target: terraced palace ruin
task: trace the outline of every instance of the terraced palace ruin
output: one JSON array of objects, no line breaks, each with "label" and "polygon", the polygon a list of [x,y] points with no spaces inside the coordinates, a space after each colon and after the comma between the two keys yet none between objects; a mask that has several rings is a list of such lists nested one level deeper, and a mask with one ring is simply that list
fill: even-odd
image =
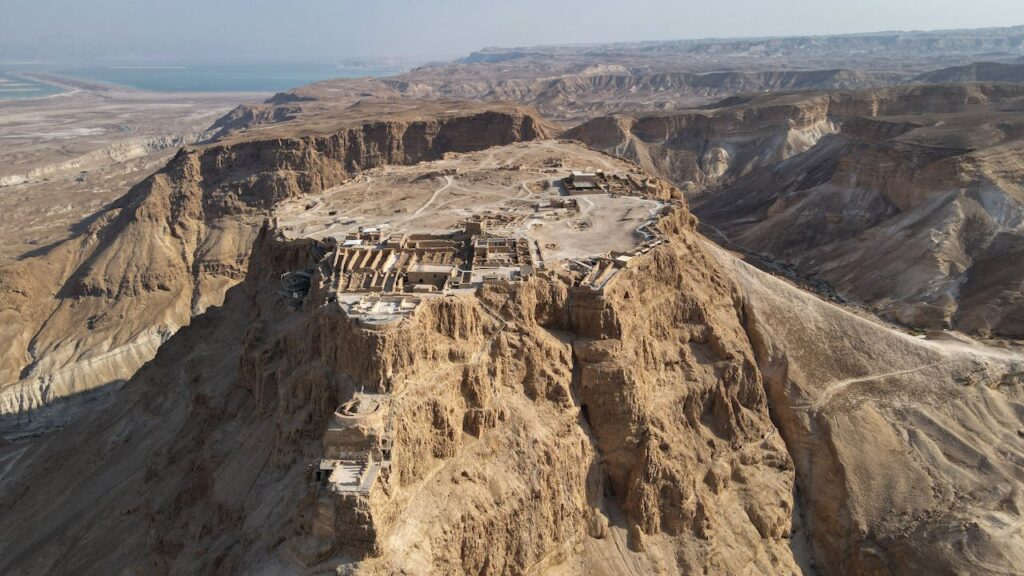
[{"label": "terraced palace ruin", "polygon": [[[384,78],[338,78],[243,103],[244,94],[159,94],[47,73],[0,71],[0,90],[49,81],[68,89],[51,97],[0,101],[0,408],[0,575],[131,574],[637,576],[652,574],[855,576],[1024,573],[1024,161],[1024,26],[991,29],[496,48]],[[586,34],[578,16],[553,20],[568,34]],[[273,17],[286,36],[296,11],[283,6]],[[445,20],[439,42],[461,22],[430,9]],[[189,65],[147,74],[196,75]]]},{"label": "terraced palace ruin", "polygon": [[[297,308],[319,308],[343,314],[357,330],[375,332],[395,331],[430,299],[473,299],[483,285],[514,285],[534,278],[565,281],[573,290],[599,295],[630,263],[665,241],[656,224],[673,202],[668,188],[640,174],[629,164],[584,151],[575,144],[547,141],[506,149],[513,160],[495,160],[492,153],[469,154],[414,167],[390,167],[360,177],[315,197],[287,204],[275,211],[276,227],[285,238],[311,240],[313,267],[289,271],[282,276],[280,293],[284,301]],[[395,380],[363,388],[333,412],[323,436],[323,456],[308,465],[315,505],[312,550],[329,545],[358,554],[376,555],[380,550],[377,535],[388,508],[377,487],[388,483],[393,456],[396,405],[413,383]],[[355,196],[380,205],[379,214],[364,209],[352,215],[345,212],[346,201]],[[505,325],[502,316],[481,303],[493,326],[487,346]],[[597,168],[576,164],[597,159],[608,165]],[[486,354],[486,348],[478,350],[463,365]]]}]

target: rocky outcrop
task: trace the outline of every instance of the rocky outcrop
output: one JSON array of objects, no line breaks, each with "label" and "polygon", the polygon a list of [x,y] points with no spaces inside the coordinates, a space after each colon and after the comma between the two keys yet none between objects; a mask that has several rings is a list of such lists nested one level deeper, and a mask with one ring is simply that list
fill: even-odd
[{"label": "rocky outcrop", "polygon": [[[916,86],[870,91],[728,100],[722,107],[679,114],[595,119],[566,133],[590,145],[634,160],[689,190],[695,211],[710,235],[728,247],[755,253],[769,265],[786,267],[846,299],[867,304],[888,317],[918,328],[954,327],[981,334],[1021,335],[1010,320],[1020,293],[1015,279],[1003,274],[969,274],[976,261],[991,261],[992,255],[1013,253],[1012,241],[993,242],[997,235],[1020,236],[1022,198],[1018,184],[1020,167],[1013,154],[1021,146],[1015,112],[1024,94],[1019,85]],[[960,294],[968,278],[974,279],[967,299]]]},{"label": "rocky outcrop", "polygon": [[426,65],[390,78],[336,79],[309,85],[275,97],[263,108],[242,113],[271,118],[275,107],[288,114],[297,107],[308,111],[335,100],[342,108],[357,101],[454,98],[495,101],[510,100],[533,106],[552,119],[577,123],[600,115],[681,111],[734,95],[784,91],[869,89],[893,85],[940,68],[965,65],[983,58],[1011,61],[1021,54],[1021,27],[980,30],[957,30],[807,37],[700,40],[486,49],[450,63]]},{"label": "rocky outcrop", "polygon": [[122,163],[166,150],[172,151],[182,146],[193,144],[207,138],[207,131],[195,131],[179,135],[170,136],[132,138],[120,141],[109,146],[92,151],[72,159],[37,167],[21,174],[9,174],[0,176],[0,187],[42,182],[61,177],[69,179],[83,171],[99,166]]},{"label": "rocky outcrop", "polygon": [[841,69],[744,71],[697,73],[672,71],[653,72],[625,66],[597,66],[567,70],[560,74],[548,73],[539,74],[536,66],[495,76],[489,69],[452,64],[441,68],[426,68],[390,78],[328,81],[311,85],[256,105],[240,106],[217,122],[218,137],[248,128],[301,119],[303,115],[354,103],[403,100],[437,101],[451,98],[490,102],[511,101],[534,107],[548,118],[569,122],[612,114],[678,110],[718,100],[734,94],[757,94],[765,92],[858,89],[891,85],[899,79],[898,74],[865,72]]},{"label": "rocky outcrop", "polygon": [[801,98],[781,98],[752,103],[742,99],[724,101],[721,108],[666,114],[594,119],[564,133],[564,137],[579,140],[595,148],[635,161],[649,171],[669,178],[687,193],[716,188],[757,168],[775,164],[812,147],[824,136],[835,132],[837,127],[830,115],[830,99],[822,94]]},{"label": "rocky outcrop", "polygon": [[[331,302],[315,267],[325,248],[313,239],[286,240],[268,223],[256,234],[244,281],[167,341],[110,404],[94,410],[25,452],[1,481],[0,571],[15,575],[72,569],[86,573],[243,573],[271,569],[283,573],[460,573],[499,574],[783,573],[898,574],[922,566],[936,572],[979,570],[995,574],[1019,570],[1020,501],[1012,488],[1022,447],[1018,427],[1024,355],[945,337],[926,342],[835,307],[734,259],[695,234],[696,221],[679,201],[657,223],[665,242],[634,258],[600,290],[581,286],[553,271],[520,281],[486,283],[475,292],[425,298],[409,317],[385,329],[366,329]],[[359,489],[330,491],[314,473],[330,442],[360,443],[383,432],[388,456],[367,485],[358,469]],[[384,403],[378,422],[343,432],[334,429],[340,409],[358,396]],[[279,290],[282,273],[313,268],[309,293],[298,308],[282,300]]]},{"label": "rocky outcrop", "polygon": [[924,339],[893,331],[875,321],[821,301],[722,252],[716,252],[723,265],[732,268],[745,300],[745,324],[766,388],[773,419],[796,466],[797,506],[818,567],[829,574],[899,574],[920,570],[937,573],[1011,574],[1022,567],[1021,498],[1016,488],[1024,439],[1012,430],[1020,428],[1024,356],[1011,350],[982,347],[968,340],[943,335]]},{"label": "rocky outcrop", "polygon": [[[300,311],[289,308],[277,294],[279,274],[314,262],[315,242],[277,240],[268,227],[258,236],[245,283],[231,291],[223,308],[210,309],[174,336],[122,390],[121,401],[58,432],[50,454],[26,461],[2,502],[19,534],[0,529],[4,573],[48,571],[58,546],[64,561],[85,571],[240,572],[274,564],[291,573],[342,565],[361,573],[415,572],[519,574],[568,562],[598,573],[618,570],[604,559],[609,551],[643,570],[732,572],[744,568],[766,573],[797,570],[789,544],[793,510],[793,467],[772,427],[753,352],[743,337],[741,300],[694,238],[692,219],[680,208],[661,223],[672,241],[649,253],[600,292],[571,288],[555,277],[486,286],[477,295],[428,299],[401,326],[385,331],[363,330],[335,307],[318,302],[315,290]],[[357,391],[387,393],[394,426],[393,462],[365,498],[336,500],[331,533],[349,536],[325,539],[308,466],[318,457],[321,436],[334,409]],[[60,543],[14,519],[46,509],[46,525],[77,531],[88,546]],[[63,470],[77,469],[80,483],[74,494],[41,490],[42,484],[61,480],[50,468],[59,462]],[[102,487],[120,473],[120,489],[99,495]],[[32,503],[45,492],[52,504]]]},{"label": "rocky outcrop", "polygon": [[671,247],[653,253],[615,282],[600,298],[570,298],[570,319],[583,336],[573,345],[579,376],[575,390],[608,476],[607,490],[624,509],[635,549],[643,549],[648,538],[662,533],[680,545],[674,569],[684,573],[714,568],[728,574],[747,567],[756,571],[796,571],[788,540],[792,525],[792,465],[767,416],[767,406],[753,358],[738,321],[742,314],[729,280],[718,273],[678,215],[662,223],[674,238]]},{"label": "rocky outcrop", "polygon": [[971,330],[994,334],[1008,334],[1019,335],[1024,334],[1024,292],[1020,287],[1024,285],[1024,267],[1006,264],[1024,261],[1024,237],[1018,234],[998,232],[979,256],[974,258],[965,273],[966,278],[959,293],[960,301],[953,323]]},{"label": "rocky outcrop", "polygon": [[332,133],[264,139],[243,138],[204,146],[183,148],[163,169],[141,183],[99,216],[85,235],[69,241],[47,254],[20,262],[4,274],[5,303],[23,300],[22,311],[3,332],[6,354],[0,369],[0,411],[16,416],[14,429],[34,410],[47,403],[129,378],[166,338],[195,315],[222,301],[225,290],[243,278],[253,240],[264,211],[283,199],[315,193],[339,183],[362,170],[386,164],[405,164],[439,158],[446,152],[474,150],[544,136],[544,124],[527,111],[509,112],[469,107],[475,111],[463,114],[447,112],[417,120],[360,122]]},{"label": "rocky outcrop", "polygon": [[217,139],[225,137],[236,131],[257,126],[280,123],[295,119],[302,109],[297,106],[287,106],[291,99],[276,100],[272,98],[268,103],[276,104],[272,107],[266,107],[261,105],[245,104],[238,106],[217,120],[210,128],[213,133],[213,138]]}]

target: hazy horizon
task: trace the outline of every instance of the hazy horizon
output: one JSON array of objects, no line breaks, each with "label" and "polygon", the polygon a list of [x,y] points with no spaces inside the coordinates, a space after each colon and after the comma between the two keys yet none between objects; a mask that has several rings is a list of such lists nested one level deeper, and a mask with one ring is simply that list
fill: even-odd
[{"label": "hazy horizon", "polygon": [[97,0],[86,5],[68,0],[8,0],[0,27],[0,64],[30,61],[46,63],[151,62],[335,62],[357,59],[396,59],[407,63],[452,59],[482,48],[723,38],[823,35],[998,27],[1024,24],[1024,3],[1005,0],[977,0],[968,7],[957,1],[908,0],[896,6],[881,0],[858,2],[783,0],[769,4],[752,0],[736,0],[709,5],[693,1],[646,0],[632,3],[572,0],[556,3],[528,0],[514,4],[459,0],[449,2],[400,0],[368,6],[347,1],[309,0],[284,7],[266,0],[228,0],[213,4],[196,0],[183,0],[175,4],[116,0]]}]

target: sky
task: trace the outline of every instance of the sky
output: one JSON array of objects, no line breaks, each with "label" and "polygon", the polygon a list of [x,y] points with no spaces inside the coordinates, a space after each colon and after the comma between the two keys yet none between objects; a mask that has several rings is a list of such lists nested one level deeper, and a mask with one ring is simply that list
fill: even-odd
[{"label": "sky", "polygon": [[700,38],[852,33],[888,30],[922,30],[1024,25],[1024,0],[505,0],[57,0],[3,0],[0,21],[0,63],[24,61],[97,62],[109,60],[303,62],[334,62],[352,58],[391,57],[422,61],[451,59],[483,47]]}]

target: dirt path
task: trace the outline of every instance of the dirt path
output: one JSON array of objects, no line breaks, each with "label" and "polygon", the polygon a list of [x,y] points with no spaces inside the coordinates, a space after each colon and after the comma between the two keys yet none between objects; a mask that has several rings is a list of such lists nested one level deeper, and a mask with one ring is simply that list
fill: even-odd
[{"label": "dirt path", "polygon": [[819,396],[809,405],[804,407],[814,411],[819,411],[827,405],[833,397],[855,384],[877,380],[884,378],[900,376],[918,372],[924,370],[949,364],[954,362],[954,360],[945,360],[911,368],[880,373],[845,379],[828,384]]},{"label": "dirt path", "polygon": [[[760,284],[765,291],[778,291],[793,290],[848,319],[850,329],[881,330],[897,339],[903,345],[914,351],[914,361],[909,355],[906,361],[883,367],[887,370],[843,378],[846,374],[835,374],[830,377],[821,377],[821,382],[813,383],[802,402],[791,402],[792,409],[818,413],[835,403],[840,395],[847,393],[859,395],[863,392],[855,389],[860,385],[888,378],[896,378],[934,369],[957,366],[967,369],[978,360],[992,360],[1002,363],[1008,362],[1024,367],[1024,355],[1020,350],[1004,348],[977,341],[963,335],[952,333],[925,338],[910,334],[900,327],[892,325],[860,308],[854,308],[828,300],[803,287],[767,272],[741,259],[723,247],[705,238],[704,244],[721,262],[737,272],[739,283],[744,284],[743,278],[751,278],[752,287]],[[932,399],[938,401],[940,393],[944,399],[956,391],[948,375],[941,381],[950,385],[941,388],[937,385],[929,388]],[[888,395],[884,402],[891,405],[900,402],[892,395]],[[915,398],[915,402],[922,402],[923,398]],[[866,373],[872,368],[862,368]],[[907,390],[904,382],[899,385]]]},{"label": "dirt path", "polygon": [[439,195],[453,185],[453,177],[445,175],[444,177],[446,181],[445,185],[434,191],[432,195],[422,206],[406,219],[406,221],[416,218],[423,212],[436,200]]},{"label": "dirt path", "polygon": [[594,202],[583,195],[581,195],[576,197],[581,203],[586,204],[586,209],[580,211],[579,216],[581,218],[588,216],[595,208]]}]

